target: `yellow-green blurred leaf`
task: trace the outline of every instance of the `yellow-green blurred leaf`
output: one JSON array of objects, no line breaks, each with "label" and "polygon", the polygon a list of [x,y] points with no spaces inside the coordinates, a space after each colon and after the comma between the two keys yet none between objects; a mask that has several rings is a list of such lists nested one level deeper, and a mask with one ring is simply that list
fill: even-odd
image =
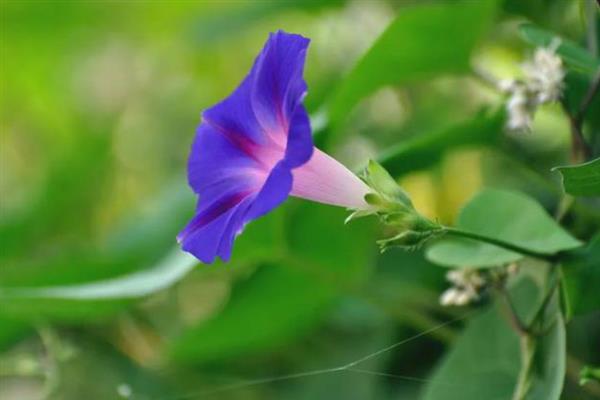
[{"label": "yellow-green blurred leaf", "polygon": [[352,108],[363,98],[382,86],[390,84],[403,84],[419,80],[425,80],[437,75],[447,73],[463,73],[469,70],[469,59],[472,51],[491,22],[496,8],[496,1],[466,1],[443,4],[422,4],[411,7],[401,8],[398,15],[355,66],[334,93],[329,106],[329,117],[333,125],[337,125]]}]

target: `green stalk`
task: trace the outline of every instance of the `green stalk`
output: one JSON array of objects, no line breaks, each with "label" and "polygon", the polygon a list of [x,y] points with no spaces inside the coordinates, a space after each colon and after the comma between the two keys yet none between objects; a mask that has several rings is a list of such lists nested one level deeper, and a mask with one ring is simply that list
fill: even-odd
[{"label": "green stalk", "polygon": [[532,384],[532,375],[534,364],[534,360],[536,345],[536,341],[534,336],[528,334],[520,335],[521,363],[521,368],[518,377],[516,386],[513,395],[512,400],[525,400]]},{"label": "green stalk", "polygon": [[457,228],[443,227],[441,232],[460,237],[467,238],[490,244],[531,257],[550,262],[555,260],[554,256],[530,250],[517,245],[493,238],[462,230]]}]

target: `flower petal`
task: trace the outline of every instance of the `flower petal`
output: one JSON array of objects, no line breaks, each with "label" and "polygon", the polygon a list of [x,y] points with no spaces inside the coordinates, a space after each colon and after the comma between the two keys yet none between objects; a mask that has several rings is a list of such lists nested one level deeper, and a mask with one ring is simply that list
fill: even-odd
[{"label": "flower petal", "polygon": [[188,162],[188,182],[195,192],[203,196],[206,189],[216,184],[222,184],[229,181],[233,186],[243,180],[248,184],[255,184],[258,190],[260,183],[256,181],[254,171],[258,168],[259,163],[238,147],[225,135],[215,127],[203,122],[198,128]]},{"label": "flower petal", "polygon": [[236,206],[232,206],[219,215],[215,218],[206,223],[205,216],[201,213],[196,215],[178,237],[182,245],[183,250],[191,253],[205,263],[212,263],[215,257],[223,235],[227,228],[229,223],[237,208]]},{"label": "flower petal", "polygon": [[280,161],[272,170],[259,193],[254,200],[252,205],[248,211],[246,217],[246,221],[256,219],[280,205],[288,196],[292,188],[292,183],[293,179],[290,169],[284,161]]},{"label": "flower petal", "polygon": [[252,104],[257,120],[269,135],[279,140],[287,133],[289,123],[297,105],[301,102],[307,91],[307,86],[303,78],[303,71],[307,48],[310,41],[302,36],[279,31],[271,34],[262,52],[257,59],[255,66],[251,74],[253,77]]},{"label": "flower petal", "polygon": [[313,153],[314,149],[312,134],[309,118],[304,106],[300,104],[296,109],[292,118],[288,134],[288,139],[285,154],[286,163],[292,168],[298,167],[309,161]]},{"label": "flower petal", "polygon": [[178,234],[177,238],[179,242],[184,242],[188,236],[217,219],[239,204],[242,200],[249,195],[246,193],[233,193],[219,197],[212,201],[199,201],[195,217],[191,220],[183,231]]},{"label": "flower petal", "polygon": [[219,246],[217,250],[217,255],[224,261],[228,261],[230,258],[235,237],[242,232],[247,222],[245,218],[248,209],[252,204],[253,199],[254,201],[254,195],[241,202],[237,207],[229,221],[227,227],[223,233],[221,239]]},{"label": "flower petal", "polygon": [[190,252],[205,263],[212,263],[216,254],[226,262],[230,257],[234,239],[243,229],[247,223],[262,216],[278,206],[287,199],[292,187],[292,176],[289,167],[282,160],[271,172],[258,194],[246,193],[235,193],[231,195],[222,197],[208,206],[202,200],[196,215],[184,230],[179,234],[178,239],[181,243],[184,250]]},{"label": "flower petal", "polygon": [[252,83],[254,79],[252,70],[233,93],[224,100],[217,104],[205,110],[202,115],[205,121],[218,128],[231,138],[234,142],[244,146],[251,144],[264,144],[266,137],[263,129],[257,121],[251,102]]}]

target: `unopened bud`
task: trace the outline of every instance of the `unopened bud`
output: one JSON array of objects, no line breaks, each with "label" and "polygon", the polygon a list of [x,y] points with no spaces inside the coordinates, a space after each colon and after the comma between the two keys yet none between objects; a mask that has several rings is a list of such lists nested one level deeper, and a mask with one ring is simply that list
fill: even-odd
[{"label": "unopened bud", "polygon": [[399,247],[403,248],[407,250],[414,250],[420,248],[423,244],[434,236],[436,232],[430,231],[425,231],[421,232],[413,231],[404,231],[399,234],[391,238],[380,240],[377,242],[380,246],[381,250],[384,251],[391,247]]}]

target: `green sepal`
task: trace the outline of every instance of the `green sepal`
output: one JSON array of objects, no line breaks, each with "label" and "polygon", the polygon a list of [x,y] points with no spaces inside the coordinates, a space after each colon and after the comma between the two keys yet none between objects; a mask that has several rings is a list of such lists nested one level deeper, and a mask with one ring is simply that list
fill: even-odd
[{"label": "green sepal", "polygon": [[386,202],[378,195],[374,193],[369,193],[364,196],[365,203],[366,201],[368,205],[372,205],[378,207],[384,207],[386,206]]},{"label": "green sepal", "polygon": [[347,224],[353,220],[365,217],[370,216],[377,213],[375,210],[355,210],[345,219],[344,224]]},{"label": "green sepal", "polygon": [[586,365],[581,369],[580,374],[580,379],[579,384],[582,386],[586,385],[588,382],[593,381],[600,382],[600,368],[587,365]]},{"label": "green sepal", "polygon": [[410,251],[418,250],[420,248],[429,240],[438,236],[444,232],[440,229],[431,229],[433,230],[416,231],[410,230],[404,231],[393,237],[377,241],[382,253],[392,247],[399,247],[405,250]]},{"label": "green sepal", "polygon": [[383,252],[390,247],[399,247],[409,250],[417,249],[432,237],[442,234],[442,227],[437,223],[432,221],[421,215],[416,211],[408,194],[401,188],[393,177],[377,162],[370,160],[361,177],[373,191],[364,196],[366,203],[373,207],[371,210],[356,211],[347,218],[346,222],[367,215],[377,214],[383,224],[393,227],[399,233],[395,236],[377,241]]},{"label": "green sepal", "polygon": [[[379,197],[377,200],[384,200],[387,205],[394,205],[412,208],[413,206],[409,196],[397,183],[394,179],[383,167],[373,160],[370,160],[363,174],[363,178],[368,185],[374,190]],[[368,202],[367,198],[368,194],[364,199]]]}]

